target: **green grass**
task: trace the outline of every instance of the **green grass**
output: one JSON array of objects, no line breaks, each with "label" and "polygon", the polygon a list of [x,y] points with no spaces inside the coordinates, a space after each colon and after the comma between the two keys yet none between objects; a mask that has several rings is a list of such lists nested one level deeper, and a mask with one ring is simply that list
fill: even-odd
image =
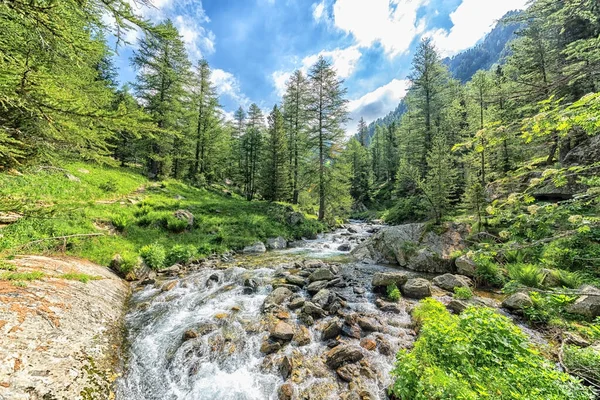
[{"label": "green grass", "polygon": [[0,271],[14,271],[16,270],[16,266],[13,265],[2,261],[0,259]]},{"label": "green grass", "polygon": [[13,281],[31,281],[43,279],[46,275],[40,271],[34,271],[32,272],[8,272],[0,273],[0,280]]},{"label": "green grass", "polygon": [[59,276],[60,279],[71,280],[73,280],[78,281],[83,283],[87,283],[92,280],[99,280],[103,277],[95,276],[83,273],[75,273],[71,272],[73,273],[66,273]]},{"label": "green grass", "polygon": [[[70,181],[62,170],[40,170],[35,168],[25,171],[21,177],[0,173],[0,202],[6,209],[24,213],[26,217],[2,230],[3,235],[0,239],[0,254],[59,252],[88,259],[107,266],[115,254],[126,254],[133,260],[144,246],[154,244],[164,247],[169,262],[176,259],[182,263],[181,254],[200,257],[242,248],[257,241],[263,241],[270,237],[282,236],[289,240],[312,235],[326,228],[313,217],[307,217],[304,223],[290,227],[285,218],[287,205],[257,201],[249,202],[237,195],[227,196],[222,193],[222,188],[204,189],[193,187],[178,181],[151,182],[133,170],[80,163],[73,163],[62,167],[81,181]],[[174,221],[173,214],[178,209],[188,210],[194,214],[195,220],[193,229],[183,229],[182,225]],[[98,237],[72,238],[66,240],[47,240],[31,245],[31,241],[59,236],[91,233],[104,233]],[[171,252],[175,245],[184,246],[184,250],[180,247]],[[146,187],[145,192],[137,191],[142,187]]]}]

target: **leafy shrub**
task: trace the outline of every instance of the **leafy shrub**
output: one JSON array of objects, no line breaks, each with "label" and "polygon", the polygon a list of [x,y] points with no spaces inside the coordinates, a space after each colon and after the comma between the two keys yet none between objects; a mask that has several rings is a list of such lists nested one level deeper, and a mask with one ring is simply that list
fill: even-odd
[{"label": "leafy shrub", "polygon": [[172,265],[178,263],[186,263],[191,259],[196,256],[196,250],[194,246],[190,245],[182,245],[178,244],[173,246],[169,251],[167,255],[166,262],[167,265]]},{"label": "leafy shrub", "polygon": [[504,285],[504,277],[499,266],[491,256],[486,254],[477,254],[472,258],[476,265],[476,269],[475,273],[478,284],[483,285],[495,286],[498,287]]},{"label": "leafy shrub", "polygon": [[112,217],[111,222],[112,224],[118,232],[124,232],[127,227],[129,222],[127,217],[123,215],[116,215]]},{"label": "leafy shrub", "polygon": [[111,181],[107,181],[105,182],[98,185],[98,186],[101,190],[112,193],[117,192],[118,188],[115,182]]},{"label": "leafy shrub", "polygon": [[188,228],[188,222],[184,220],[176,218],[175,216],[169,215],[166,219],[166,229],[174,233],[180,233],[184,231]]},{"label": "leafy shrub", "polygon": [[566,345],[564,349],[564,363],[571,373],[580,377],[582,377],[595,382],[600,382],[600,349],[592,347],[582,348],[570,345]]},{"label": "leafy shrub", "polygon": [[454,289],[454,293],[453,297],[457,299],[466,300],[472,299],[474,295],[470,288],[466,287],[455,287]]},{"label": "leafy shrub", "polygon": [[139,208],[136,210],[135,210],[134,214],[136,217],[140,217],[148,214],[153,210],[151,206],[141,203],[139,203]]},{"label": "leafy shrub", "polygon": [[585,279],[583,275],[578,271],[572,272],[558,269],[560,270],[553,270],[552,273],[553,277],[558,281],[560,286],[573,289],[577,288],[583,284]]},{"label": "leafy shrub", "polygon": [[140,262],[139,257],[136,253],[129,252],[125,252],[121,254],[121,263],[119,267],[120,272],[125,275],[130,272],[137,267]]},{"label": "leafy shrub", "polygon": [[519,282],[524,285],[528,287],[536,288],[540,288],[543,286],[544,274],[542,270],[538,267],[532,264],[511,264],[507,266],[507,268],[509,277],[514,280]]},{"label": "leafy shrub", "polygon": [[164,268],[166,260],[166,252],[163,246],[159,244],[155,243],[154,244],[146,245],[140,249],[140,254],[148,266],[153,269],[158,270]]},{"label": "leafy shrub", "polygon": [[392,375],[396,380],[389,390],[396,398],[404,400],[457,399],[473,400],[487,398],[499,400],[526,399],[554,399],[593,400],[593,393],[574,378],[556,369],[552,363],[542,357],[530,345],[525,334],[507,318],[486,307],[469,307],[459,316],[451,315],[442,304],[432,299],[425,299],[416,309],[414,314],[421,325],[419,337],[411,351],[401,350],[397,355],[397,360]]},{"label": "leafy shrub", "polygon": [[533,307],[529,307],[523,310],[525,317],[531,322],[539,324],[546,324],[558,317],[566,315],[566,307],[574,302],[577,298],[576,296],[572,296],[561,294],[547,294],[536,292],[530,292],[529,295],[533,303]]},{"label": "leafy shrub", "polygon": [[401,296],[401,294],[396,284],[391,284],[387,286],[386,291],[388,299],[396,302],[400,300]]},{"label": "leafy shrub", "polygon": [[402,197],[397,200],[394,206],[385,212],[382,217],[386,223],[393,224],[400,224],[408,222],[416,222],[423,221],[427,219],[426,207],[422,204],[422,200],[418,197],[414,196],[412,197]]}]

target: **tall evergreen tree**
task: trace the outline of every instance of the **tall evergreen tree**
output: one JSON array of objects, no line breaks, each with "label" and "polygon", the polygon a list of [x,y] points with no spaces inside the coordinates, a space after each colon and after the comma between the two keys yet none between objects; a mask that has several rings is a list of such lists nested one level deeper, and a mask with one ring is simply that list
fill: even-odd
[{"label": "tall evergreen tree", "polygon": [[262,138],[264,127],[264,117],[262,111],[254,102],[250,107],[248,113],[245,132],[242,140],[244,164],[244,192],[248,200],[252,200],[256,194],[257,190],[257,185],[258,171],[260,163],[260,159],[262,148]]},{"label": "tall evergreen tree", "polygon": [[309,120],[311,124],[309,130],[310,138],[317,152],[318,158],[318,187],[319,205],[318,218],[322,221],[325,217],[327,199],[326,194],[327,174],[332,171],[332,163],[336,157],[335,146],[344,134],[343,126],[348,119],[346,90],[343,86],[343,80],[338,79],[335,71],[330,64],[321,56],[310,71],[310,94],[308,106]]},{"label": "tall evergreen tree", "polygon": [[283,201],[289,199],[289,179],[288,170],[289,166],[288,153],[288,145],[284,128],[284,123],[283,116],[278,106],[275,105],[268,118],[268,138],[265,147],[266,152],[264,174],[263,178],[264,186],[264,195],[267,200],[274,201]]}]

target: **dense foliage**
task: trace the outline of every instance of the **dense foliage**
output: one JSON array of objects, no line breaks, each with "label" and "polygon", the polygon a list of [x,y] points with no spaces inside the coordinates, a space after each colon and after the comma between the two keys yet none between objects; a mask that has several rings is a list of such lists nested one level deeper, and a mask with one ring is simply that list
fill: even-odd
[{"label": "dense foliage", "polygon": [[452,315],[436,300],[426,299],[415,309],[414,314],[420,325],[420,336],[412,350],[399,352],[393,374],[396,380],[390,391],[396,398],[409,400],[430,399],[479,399],[483,398],[500,399],[594,399],[593,394],[575,379],[557,369],[533,349],[524,333],[507,318],[498,314],[493,309],[470,307],[459,316]]}]

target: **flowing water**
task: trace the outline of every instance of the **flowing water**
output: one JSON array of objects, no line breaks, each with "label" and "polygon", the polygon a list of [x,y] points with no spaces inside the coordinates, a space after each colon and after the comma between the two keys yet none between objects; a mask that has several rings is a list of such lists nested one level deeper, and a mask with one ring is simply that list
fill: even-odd
[{"label": "flowing water", "polygon": [[[176,287],[163,292],[163,283],[144,287],[132,295],[130,311],[126,317],[127,339],[124,373],[117,386],[117,400],[277,399],[280,386],[285,382],[280,366],[285,355],[292,361],[293,369],[288,381],[293,383],[296,398],[323,399],[356,398],[350,396],[359,394],[371,398],[385,398],[385,388],[391,383],[389,371],[393,365],[394,355],[399,348],[410,346],[414,339],[414,333],[410,328],[410,318],[403,305],[396,313],[383,312],[375,306],[376,295],[371,293],[371,274],[391,267],[355,263],[349,260],[347,249],[370,235],[378,227],[355,223],[344,229],[324,235],[313,241],[294,242],[295,247],[254,257],[238,259],[236,263],[201,269],[176,279]],[[334,317],[327,316],[307,325],[311,343],[302,346],[293,342],[283,346],[279,353],[264,355],[260,349],[275,316],[262,311],[263,302],[281,277],[302,269],[302,259],[336,260],[343,283],[332,289],[344,302],[344,308],[337,313],[348,320],[358,316],[373,318],[382,325],[378,332],[362,330],[360,339],[344,336],[339,340],[344,344],[358,345],[367,338],[378,346],[370,351],[362,348],[365,358],[359,364],[356,381],[348,384],[323,362],[331,343],[321,340],[323,326]],[[299,309],[293,311],[285,308],[283,318],[297,329],[304,324]],[[198,336],[184,339],[186,331],[194,329]],[[311,296],[304,289],[299,294],[310,300]],[[247,286],[250,281],[256,289],[250,291]]]}]

